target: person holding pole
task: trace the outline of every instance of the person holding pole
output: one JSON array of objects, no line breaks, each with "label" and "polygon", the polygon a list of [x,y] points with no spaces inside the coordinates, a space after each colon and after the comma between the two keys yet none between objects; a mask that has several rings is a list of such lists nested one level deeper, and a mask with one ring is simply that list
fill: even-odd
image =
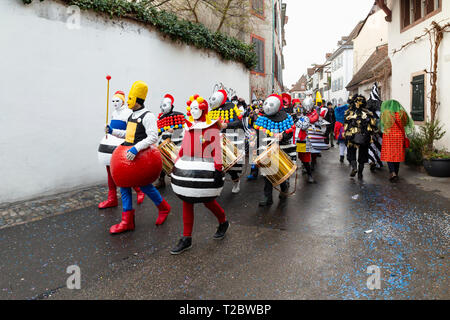
[{"label": "person holding pole", "polygon": [[[117,147],[124,142],[124,139],[118,138],[107,133],[101,142],[98,149],[98,158],[100,163],[106,166],[108,181],[108,195],[107,200],[101,202],[98,206],[99,209],[104,209],[118,206],[117,187],[111,175],[110,164],[112,154]],[[127,121],[132,112],[132,111],[125,107],[125,93],[122,91],[116,91],[111,100],[113,108],[112,116],[109,125],[112,129],[125,130]],[[145,195],[138,186],[133,188],[137,194],[137,203],[140,204],[144,201]],[[106,123],[108,126],[109,104],[109,82],[112,77],[108,76],[107,108]]]}]

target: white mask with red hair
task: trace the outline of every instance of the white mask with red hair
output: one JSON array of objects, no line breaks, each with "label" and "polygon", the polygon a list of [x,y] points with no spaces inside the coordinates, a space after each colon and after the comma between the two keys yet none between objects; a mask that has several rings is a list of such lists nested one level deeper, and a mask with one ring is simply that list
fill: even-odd
[{"label": "white mask with red hair", "polygon": [[195,95],[190,97],[190,99],[187,103],[188,107],[188,115],[191,115],[194,120],[203,122],[206,121],[206,115],[208,114],[209,110],[209,106],[207,101],[202,97],[198,95]]},{"label": "white mask with red hair", "polygon": [[269,116],[275,115],[281,108],[283,104],[282,103],[282,98],[278,95],[270,95],[264,102],[263,107],[264,113]]},{"label": "white mask with red hair", "polygon": [[112,105],[117,112],[119,112],[122,108],[124,106],[125,100],[125,93],[122,91],[117,91],[113,96],[111,101],[112,103]]},{"label": "white mask with red hair", "polygon": [[225,90],[219,90],[213,94],[209,99],[209,103],[211,107],[212,111],[213,110],[219,107],[224,104],[227,100],[227,94]]},{"label": "white mask with red hair", "polygon": [[163,99],[160,106],[161,111],[163,114],[167,114],[171,112],[173,107],[174,99],[170,94],[166,94]]}]

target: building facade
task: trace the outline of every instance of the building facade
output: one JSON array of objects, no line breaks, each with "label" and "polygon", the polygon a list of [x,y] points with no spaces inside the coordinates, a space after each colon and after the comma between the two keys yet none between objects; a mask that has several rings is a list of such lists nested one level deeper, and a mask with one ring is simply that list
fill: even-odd
[{"label": "building facade", "polygon": [[329,100],[333,105],[337,106],[345,104],[348,99],[349,94],[346,88],[346,84],[350,81],[353,75],[353,42],[346,40],[342,40],[337,44],[339,45],[338,49],[334,52],[330,58],[331,68],[331,87]]},{"label": "building facade", "polygon": [[[392,65],[392,98],[397,100],[409,111],[416,124],[420,125],[430,118],[430,107],[431,85],[430,80],[431,62],[430,41],[428,35],[423,36],[425,28],[430,29],[434,21],[442,25],[450,23],[450,1],[436,0],[419,1],[397,0],[377,1],[379,6],[384,10],[388,24],[389,40],[388,38],[389,55]],[[437,143],[437,147],[444,147],[450,150],[450,89],[450,36],[447,32],[444,36],[438,51],[437,94],[437,100],[439,107],[437,111],[437,118],[441,120],[447,133],[442,140]],[[416,41],[416,37],[422,37]]]},{"label": "building facade", "polygon": [[306,95],[306,91],[308,90],[307,85],[307,79],[306,75],[302,75],[300,79],[298,81],[289,91],[289,93],[292,97],[292,99],[300,99],[302,102]]},{"label": "building facade", "polygon": [[[272,93],[280,93],[284,91],[283,78],[284,61],[283,48],[286,44],[284,25],[289,21],[286,13],[287,5],[280,0],[250,0],[246,1],[236,0],[231,3],[234,11],[227,17],[226,23],[220,25],[221,13],[213,10],[206,1],[197,1],[194,8],[189,0],[172,0],[163,4],[161,8],[172,12],[184,19],[203,24],[212,31],[217,31],[218,26],[221,25],[220,31],[249,44],[254,44],[258,60],[257,64],[254,69],[250,71],[250,92],[246,93],[237,92],[242,98],[253,97],[263,99]],[[223,84],[228,87],[233,84]]]},{"label": "building facade", "polygon": [[347,85],[347,89],[350,94],[360,94],[368,98],[375,82],[377,83],[381,99],[386,100],[391,99],[391,72],[392,68],[388,53],[388,24],[385,18],[385,14],[378,6],[374,5],[353,40],[353,76],[351,80]]},{"label": "building facade", "polygon": [[286,13],[286,4],[283,4],[281,0],[250,0],[252,17],[252,24],[253,30],[248,36],[248,41],[254,44],[258,59],[258,65],[251,72],[250,80],[251,94],[259,99],[263,99],[272,93],[281,93],[284,88],[282,72],[284,68],[284,63],[283,48],[286,44],[284,27],[288,20]]}]

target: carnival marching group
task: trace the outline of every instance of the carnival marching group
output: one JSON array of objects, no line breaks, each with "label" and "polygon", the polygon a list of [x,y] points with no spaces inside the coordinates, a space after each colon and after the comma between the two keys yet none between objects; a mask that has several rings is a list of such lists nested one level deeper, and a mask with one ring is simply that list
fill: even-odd
[{"label": "carnival marching group", "polygon": [[[350,98],[347,105],[335,108],[336,124],[326,121],[329,110],[324,104],[319,93],[314,99],[311,92],[301,101],[297,99],[292,100],[289,94],[272,94],[263,101],[255,99],[248,106],[245,100],[234,95],[230,97],[230,90],[224,87],[217,89],[207,98],[196,95],[191,96],[186,104],[186,113],[174,110],[175,101],[173,95],[165,94],[160,105],[161,113],[156,116],[144,106],[149,87],[144,81],[135,81],[126,99],[124,91],[116,91],[111,101],[113,107],[112,118],[105,127],[105,136],[101,142],[98,151],[100,162],[106,166],[109,192],[107,200],[99,204],[100,210],[118,206],[117,185],[120,189],[123,210],[121,222],[109,228],[112,235],[135,230],[135,211],[132,205],[132,189],[136,191],[138,204],[143,203],[146,194],[159,210],[155,225],[163,225],[172,208],[157,190],[166,187],[166,180],[170,182],[173,191],[183,203],[183,235],[170,254],[179,254],[191,247],[195,204],[202,203],[216,216],[219,225],[213,239],[223,239],[229,227],[225,212],[216,200],[221,194],[227,175],[232,179],[232,193],[240,193],[240,181],[249,165],[251,173],[245,178],[251,181],[256,180],[260,173],[264,178],[263,198],[258,206],[269,206],[273,204],[273,188],[279,190],[280,202],[295,193],[297,178],[297,159],[302,165],[301,169],[307,178],[307,183],[315,183],[313,172],[321,152],[330,148],[328,128],[333,125],[332,131],[340,147],[341,163],[347,148],[347,158],[352,168],[351,176],[361,176],[364,165],[368,160],[362,153],[360,144],[372,149],[371,159],[376,162],[378,158],[375,114],[366,108],[367,103],[362,95]],[[370,143],[359,144],[358,139],[368,139]],[[356,154],[359,148],[359,166],[357,166]]]}]

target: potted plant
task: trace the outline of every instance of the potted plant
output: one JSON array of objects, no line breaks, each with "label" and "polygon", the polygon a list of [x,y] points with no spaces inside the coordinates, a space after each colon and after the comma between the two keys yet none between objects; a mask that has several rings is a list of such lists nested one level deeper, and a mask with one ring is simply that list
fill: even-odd
[{"label": "potted plant", "polygon": [[417,129],[413,129],[413,130],[409,135],[408,133],[408,138],[410,142],[410,146],[409,147],[406,151],[406,155],[405,162],[407,165],[418,166],[423,166],[423,152],[425,143],[423,138],[421,134]]},{"label": "potted plant", "polygon": [[427,122],[422,126],[420,128],[420,135],[422,139],[423,143],[422,158],[423,156],[423,164],[425,169],[430,176],[439,177],[450,177],[450,153],[444,149],[435,149],[435,142],[440,140],[446,133],[443,128],[440,124],[439,119],[434,121]]}]

